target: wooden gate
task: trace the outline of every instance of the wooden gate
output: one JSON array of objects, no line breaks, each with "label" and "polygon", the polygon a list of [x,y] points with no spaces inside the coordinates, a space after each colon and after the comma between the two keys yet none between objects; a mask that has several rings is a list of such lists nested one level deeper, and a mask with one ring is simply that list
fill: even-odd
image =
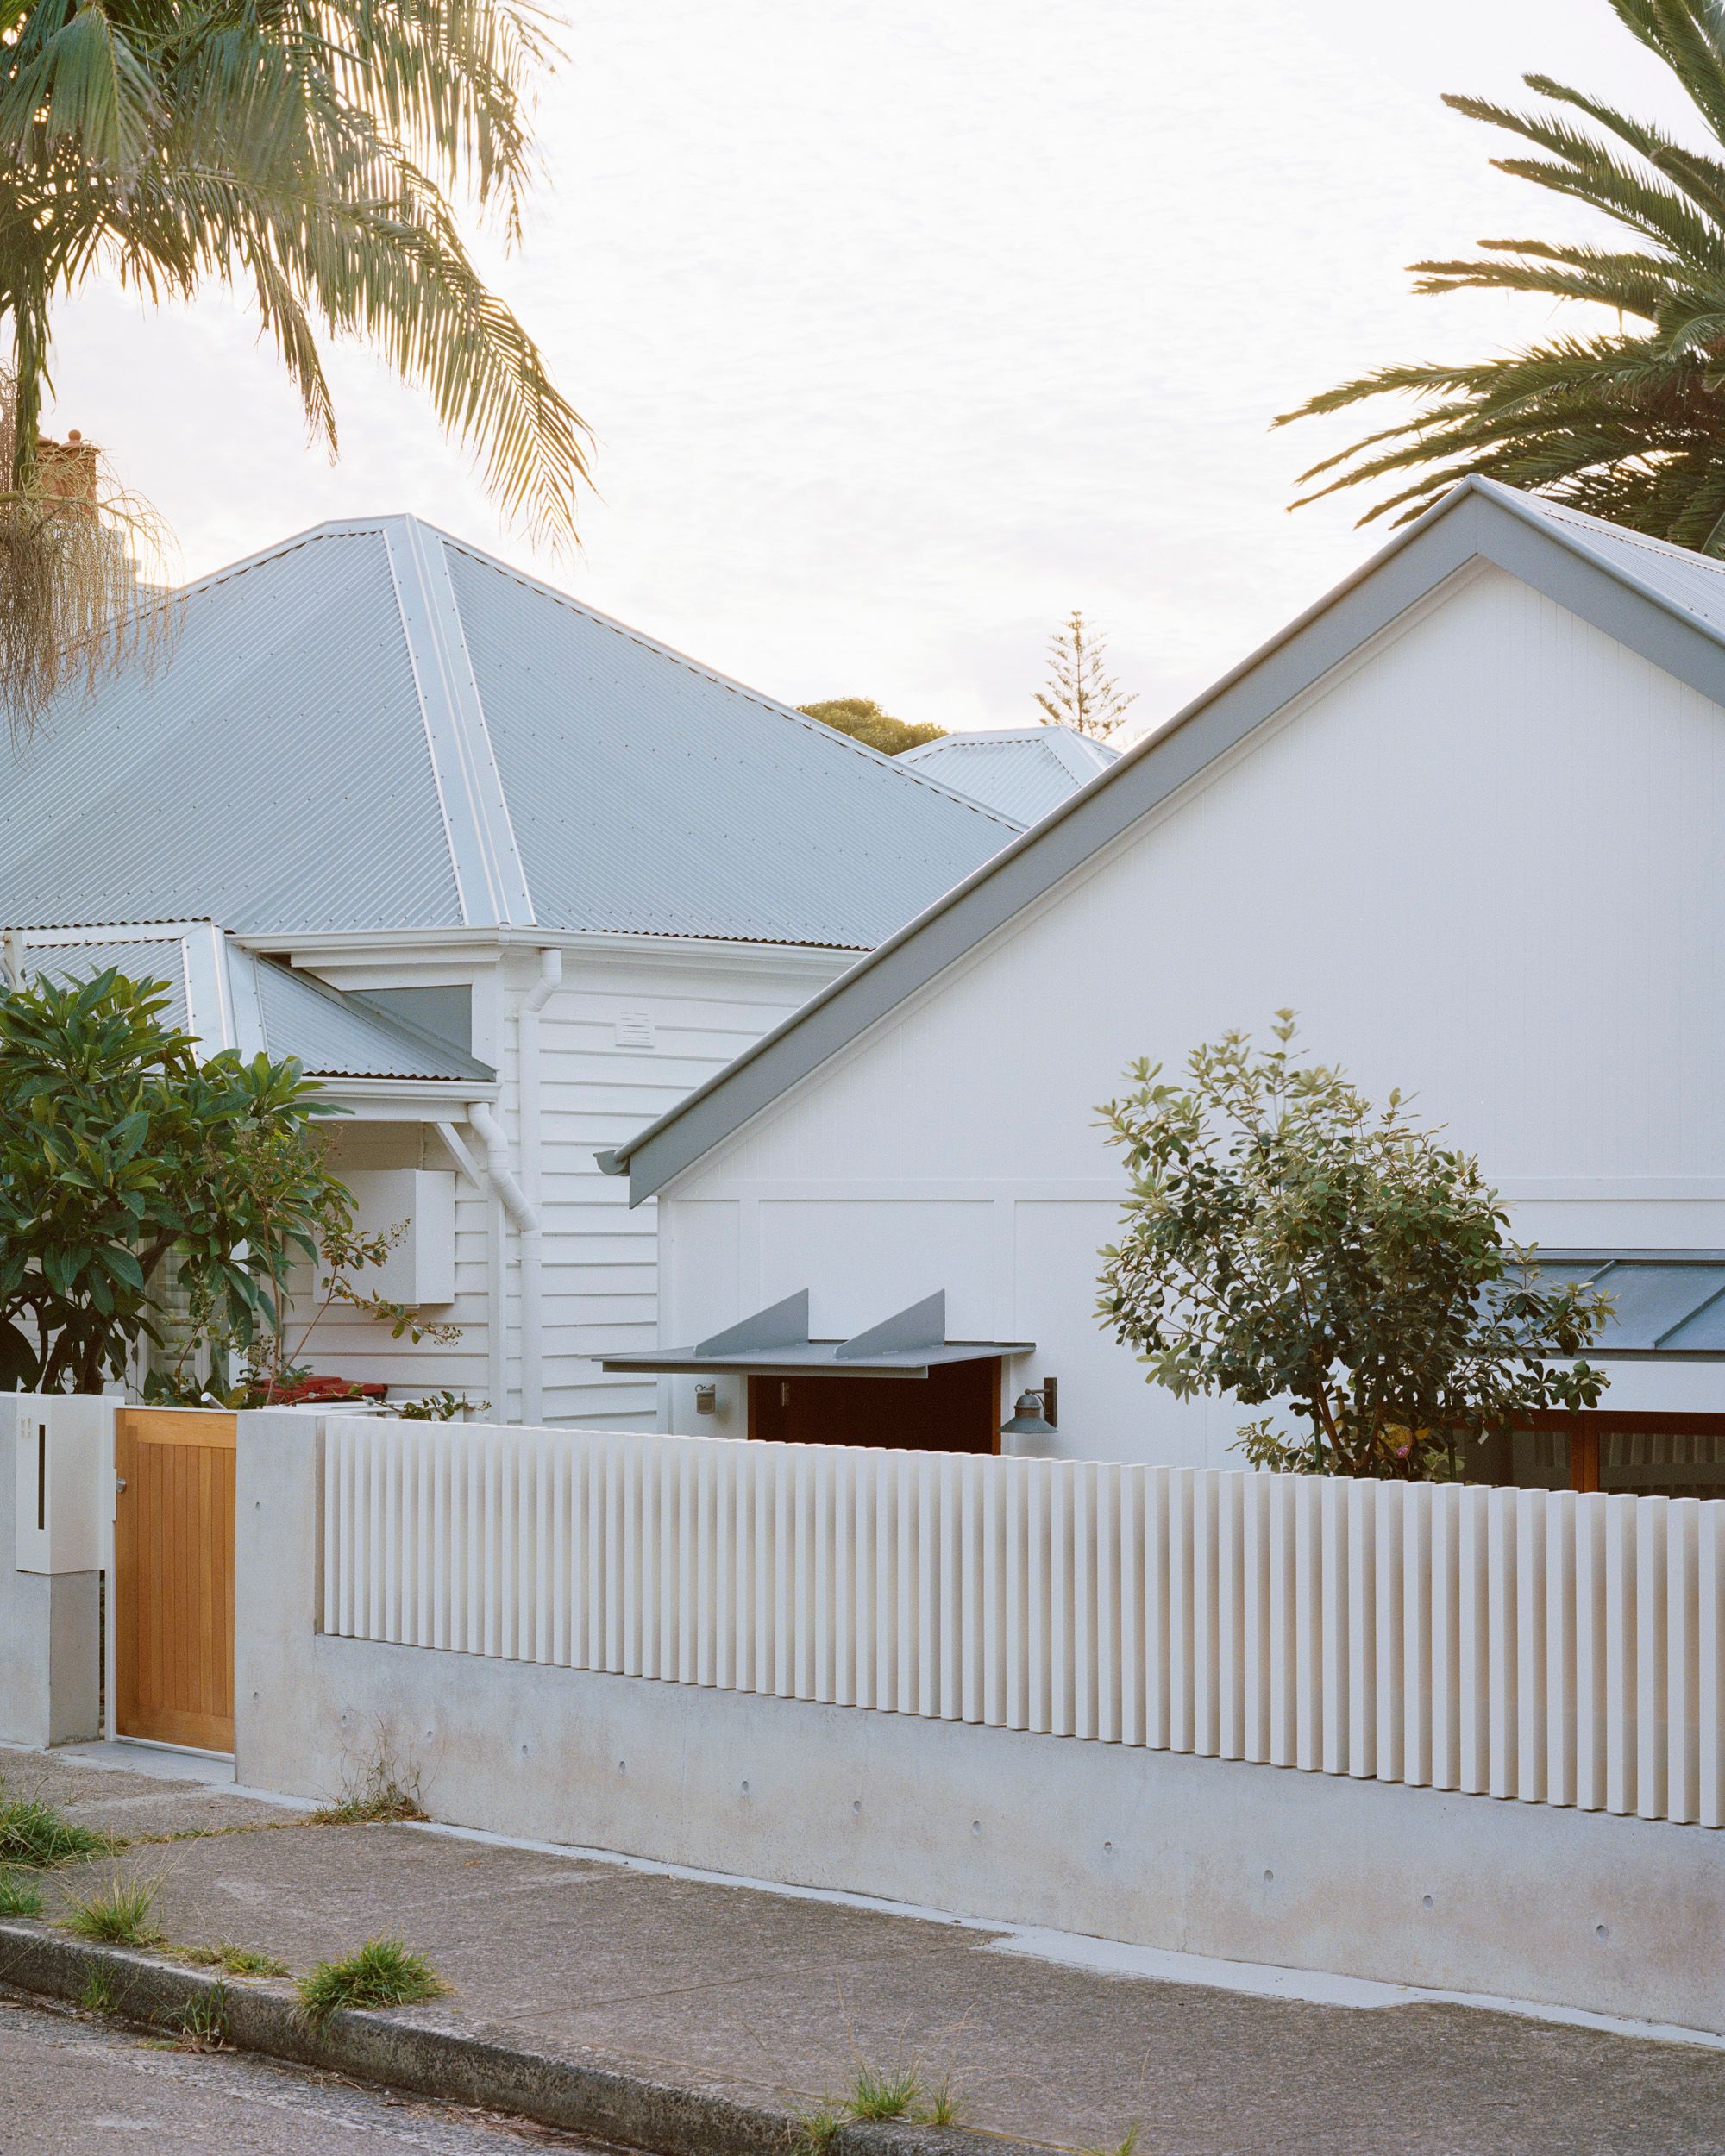
[{"label": "wooden gate", "polygon": [[234,1575],[236,1418],[226,1412],[130,1408],[117,1413],[115,1551],[116,1731],[122,1735],[218,1752],[233,1751]]}]

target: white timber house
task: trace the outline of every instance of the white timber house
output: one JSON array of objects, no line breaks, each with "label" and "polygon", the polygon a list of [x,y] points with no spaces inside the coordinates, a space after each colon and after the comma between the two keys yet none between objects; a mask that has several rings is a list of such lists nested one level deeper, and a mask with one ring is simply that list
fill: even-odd
[{"label": "white timber house", "polygon": [[161,646],[62,708],[10,758],[0,806],[0,918],[16,971],[87,975],[109,963],[170,984],[172,1017],[210,1047],[298,1056],[348,1112],[329,1142],[370,1226],[406,1226],[385,1292],[461,1331],[455,1344],[412,1345],[357,1314],[321,1324],[309,1357],[320,1373],[488,1401],[492,1420],[649,1426],[656,1420],[651,1381],[600,1370],[600,1356],[656,1337],[656,1244],[651,1213],[631,1212],[593,1156],[670,1106],[1015,835],[1019,824],[408,517],[389,517],[319,526],[202,580],[177,597]]},{"label": "white timber house", "polygon": [[[712,1386],[716,1430],[989,1451],[1017,1392],[1056,1380],[1058,1413],[1030,1448],[1074,1459],[1227,1466],[1243,1412],[1229,1399],[1179,1402],[1095,1318],[1099,1249],[1115,1239],[1126,1178],[1096,1119],[1138,1056],[1177,1071],[1195,1045],[1295,1009],[1303,1047],[1380,1098],[1399,1087],[1481,1165],[1552,1264],[1601,1276],[1617,1304],[1597,1356],[1613,1379],[1602,1410],[1706,1414],[1725,1399],[1725,566],[1480,479],[1465,483],[1307,613],[606,1162],[660,1208],[662,1344],[628,1365],[663,1374],[662,1427],[695,1429],[693,1386]],[[1725,1489],[1725,1440],[1716,1434],[1610,1488]],[[961,1387],[951,1365],[990,1366],[998,1377]]]}]

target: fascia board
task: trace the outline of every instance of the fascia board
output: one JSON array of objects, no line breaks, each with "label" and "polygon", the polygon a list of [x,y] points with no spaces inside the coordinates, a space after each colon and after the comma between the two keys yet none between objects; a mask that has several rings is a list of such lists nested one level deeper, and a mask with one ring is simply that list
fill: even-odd
[{"label": "fascia board", "polygon": [[1500,567],[1724,706],[1725,644],[1690,617],[1593,556],[1576,536],[1515,500],[1470,481],[1433,508],[1314,606],[1013,845],[1005,849],[631,1141],[599,1158],[606,1173],[629,1173],[631,1206],[652,1196],[1158,806],[1459,571],[1482,559]]},{"label": "fascia board", "polygon": [[343,1077],[321,1077],[317,1081],[321,1093],[348,1112],[352,1119],[464,1123],[469,1105],[478,1101],[495,1102],[499,1096],[499,1086],[467,1081],[425,1081],[368,1080]]}]

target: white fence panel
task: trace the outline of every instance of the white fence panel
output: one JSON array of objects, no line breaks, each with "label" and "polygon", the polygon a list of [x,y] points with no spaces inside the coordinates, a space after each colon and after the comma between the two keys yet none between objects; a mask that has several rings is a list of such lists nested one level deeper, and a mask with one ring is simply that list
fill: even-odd
[{"label": "white fence panel", "polygon": [[322,1489],[322,1626],[332,1634],[774,1695],[1713,1826],[1725,1825],[1725,1501],[1345,1481],[1216,1471],[331,1417],[325,1426]]}]

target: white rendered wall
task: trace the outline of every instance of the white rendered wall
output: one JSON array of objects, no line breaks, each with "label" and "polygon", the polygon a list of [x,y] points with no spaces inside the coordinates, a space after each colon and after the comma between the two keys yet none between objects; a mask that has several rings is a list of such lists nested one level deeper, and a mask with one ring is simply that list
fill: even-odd
[{"label": "white rendered wall", "polygon": [[[1098,1247],[1113,1238],[1124,1178],[1094,1115],[1138,1055],[1178,1068],[1190,1047],[1238,1025],[1265,1037],[1275,1009],[1296,1007],[1305,1044],[1379,1097],[1398,1085],[1471,1151],[1511,1202],[1519,1232],[1547,1244],[1725,1247],[1725,892],[1716,870],[1725,835],[1725,712],[1502,572],[1485,568],[1457,580],[857,1045],[688,1172],[664,1198],[665,1340],[682,1342],[806,1284],[816,1332],[844,1335],[939,1287],[948,1291],[950,1334],[1038,1341],[1007,1382],[1059,1376],[1063,1454],[1222,1465],[1242,1416],[1229,1402],[1176,1403],[1098,1330],[1093,1316]],[[1616,1405],[1725,1406],[1725,1376],[1665,1377],[1618,1365]],[[693,1428],[687,1380],[668,1383],[667,1426]],[[740,1401],[727,1385],[717,1428],[740,1430]]]}]

